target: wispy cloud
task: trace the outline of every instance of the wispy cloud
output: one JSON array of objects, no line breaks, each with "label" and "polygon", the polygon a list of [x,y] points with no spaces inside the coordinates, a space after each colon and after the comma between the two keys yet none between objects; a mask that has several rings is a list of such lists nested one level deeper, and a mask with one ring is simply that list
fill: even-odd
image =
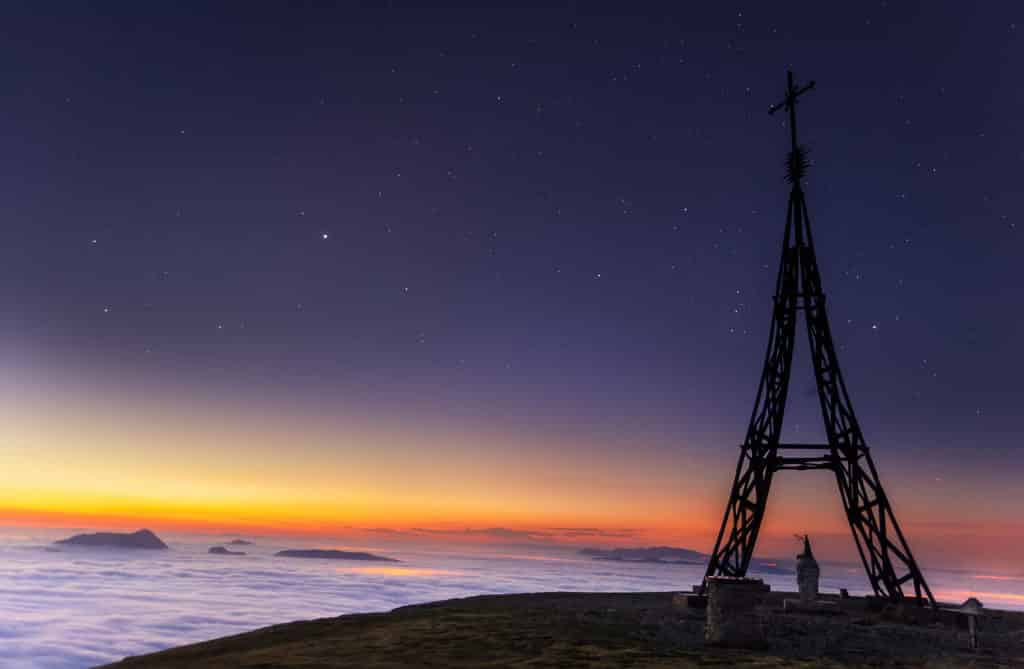
[{"label": "wispy cloud", "polygon": [[[278,546],[259,542],[246,548],[247,556],[210,556],[206,552],[211,537],[193,537],[188,544],[167,538],[172,549],[158,554],[97,549],[45,550],[47,540],[0,540],[0,667],[27,669],[79,669],[117,660],[124,656],[240,632],[275,623],[358,612],[384,611],[408,604],[480,594],[555,590],[606,591],[646,591],[678,587],[679,569],[655,570],[605,563],[597,563],[562,552],[560,558],[537,562],[529,551],[503,550],[502,555],[482,554],[441,555],[408,548],[388,552],[403,562],[384,566],[314,560],[293,560],[273,557]],[[491,527],[487,528],[386,530],[382,535],[429,537],[452,534],[493,539],[505,544],[549,541],[554,532]]]}]

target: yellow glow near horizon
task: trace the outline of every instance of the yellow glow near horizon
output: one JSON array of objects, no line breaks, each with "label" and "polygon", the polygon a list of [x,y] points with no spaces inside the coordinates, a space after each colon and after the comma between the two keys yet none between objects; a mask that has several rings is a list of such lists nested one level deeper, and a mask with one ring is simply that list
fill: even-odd
[{"label": "yellow glow near horizon", "polygon": [[[393,414],[336,403],[314,407],[272,397],[239,397],[206,387],[200,394],[143,380],[48,376],[13,368],[0,385],[0,524],[126,528],[146,526],[191,531],[244,530],[250,532],[339,536],[376,529],[447,528],[437,541],[495,541],[481,534],[459,533],[458,529],[500,527],[515,531],[546,530],[559,542],[609,545],[668,544],[710,551],[733,472],[735,451],[650,442],[620,436],[468,423],[397,410]],[[1016,560],[1024,546],[1024,533],[1011,515],[993,508],[957,506],[949,489],[938,492],[926,480],[920,488],[900,487],[895,503],[918,557],[974,569],[1002,569]],[[792,532],[809,532],[820,540],[815,551],[830,559],[857,559],[834,485],[828,476],[778,476],[758,545],[761,555],[785,556],[792,552]],[[974,556],[953,555],[946,538],[951,531],[969,539],[956,544],[987,547]],[[558,533],[557,528],[596,528],[600,533]],[[957,482],[962,498],[973,493],[967,477]]]},{"label": "yellow glow near horizon", "polygon": [[461,572],[452,570],[429,568],[401,566],[362,566],[360,567],[340,567],[335,570],[340,573],[356,573],[364,575],[395,576],[403,577],[414,576],[428,577],[429,576],[459,576],[464,574]]},{"label": "yellow glow near horizon", "polygon": [[[638,457],[632,450],[608,443],[580,441],[580,436],[535,433],[501,434],[476,426],[433,424],[411,426],[399,420],[384,422],[379,416],[315,415],[292,408],[274,411],[258,403],[218,402],[167,393],[138,393],[132,387],[96,390],[64,385],[36,387],[35,392],[6,391],[0,415],[0,519],[60,518],[167,521],[177,526],[205,527],[226,525],[328,533],[347,526],[408,527],[454,523],[484,527],[570,526],[680,528],[681,473],[665,469],[657,457]],[[697,508],[701,494],[687,505]]]}]

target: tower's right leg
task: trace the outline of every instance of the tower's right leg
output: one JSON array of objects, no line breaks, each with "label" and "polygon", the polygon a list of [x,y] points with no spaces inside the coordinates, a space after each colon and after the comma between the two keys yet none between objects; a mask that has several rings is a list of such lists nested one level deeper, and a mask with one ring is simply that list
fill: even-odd
[{"label": "tower's right leg", "polygon": [[[849,449],[852,455],[845,457],[837,453],[838,466],[835,471],[840,494],[854,538],[871,585],[876,595],[886,597],[892,601],[898,601],[907,596],[913,596],[918,603],[935,605],[933,596],[917,564],[889,503],[867,448]],[[904,592],[904,585],[913,588],[913,592]]]},{"label": "tower's right leg", "polygon": [[855,415],[840,369],[830,330],[816,261],[812,249],[808,247],[801,262],[803,270],[803,292],[807,296],[805,313],[816,383],[824,421],[825,430],[832,448],[835,475],[846,515],[872,588],[876,594],[897,602],[910,594],[903,587],[913,588],[912,596],[920,603],[934,604],[934,600],[892,510]]}]

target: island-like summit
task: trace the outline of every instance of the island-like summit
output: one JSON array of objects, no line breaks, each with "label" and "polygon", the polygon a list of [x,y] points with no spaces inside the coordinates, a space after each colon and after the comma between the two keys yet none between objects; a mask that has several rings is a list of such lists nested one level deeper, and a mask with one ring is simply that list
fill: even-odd
[{"label": "island-like summit", "polygon": [[56,544],[92,547],[108,547],[130,549],[168,549],[167,545],[149,529],[141,529],[131,533],[104,532],[79,534],[55,542]]}]

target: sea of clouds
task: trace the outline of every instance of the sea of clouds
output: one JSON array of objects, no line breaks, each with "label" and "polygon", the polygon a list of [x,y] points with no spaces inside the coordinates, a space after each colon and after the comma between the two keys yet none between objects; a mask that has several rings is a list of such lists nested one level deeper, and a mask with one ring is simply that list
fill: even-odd
[{"label": "sea of clouds", "polygon": [[[207,548],[220,543],[207,537],[176,537],[169,540],[171,551],[92,549],[53,546],[54,533],[12,530],[0,533],[0,667],[23,669],[79,669],[173,646],[241,632],[276,623],[359,612],[384,611],[409,604],[470,595],[560,590],[575,591],[665,591],[687,589],[702,578],[701,566],[636,564],[592,560],[567,549],[492,548],[455,552],[450,548],[386,548],[383,552],[402,561],[396,564],[274,557],[274,551],[310,545],[276,539],[257,539],[253,546],[233,547],[247,552],[245,556],[208,555]],[[990,606],[1024,609],[1024,579],[943,572],[929,575],[938,595],[957,601],[976,593]],[[833,593],[841,586],[862,594],[867,586],[858,568],[824,568],[822,588]],[[776,589],[795,589],[791,575],[767,574],[762,577]],[[321,542],[322,547],[346,548]],[[376,547],[350,546],[362,550]]]}]

